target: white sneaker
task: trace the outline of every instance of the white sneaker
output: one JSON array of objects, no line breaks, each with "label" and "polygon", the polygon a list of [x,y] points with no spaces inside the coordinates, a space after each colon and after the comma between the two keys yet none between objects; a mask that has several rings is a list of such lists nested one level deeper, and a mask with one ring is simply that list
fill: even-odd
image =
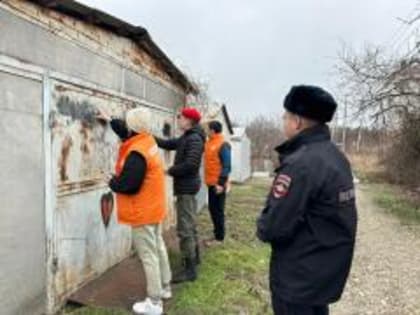
[{"label": "white sneaker", "polygon": [[138,302],[134,304],[132,308],[134,313],[136,314],[147,315],[162,315],[163,313],[163,305],[161,300],[157,303],[153,303],[150,298],[146,298],[143,302]]},{"label": "white sneaker", "polygon": [[167,285],[169,286],[164,287],[162,291],[161,298],[165,300],[171,299],[172,297],[172,293],[170,285]]}]

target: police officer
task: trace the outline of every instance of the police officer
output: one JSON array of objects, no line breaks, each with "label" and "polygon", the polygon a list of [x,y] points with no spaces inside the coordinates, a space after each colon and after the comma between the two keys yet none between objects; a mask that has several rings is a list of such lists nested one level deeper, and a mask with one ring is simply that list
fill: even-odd
[{"label": "police officer", "polygon": [[272,304],[275,315],[328,315],[328,305],[339,300],[349,273],[354,249],[357,218],[354,187],[351,168],[345,156],[332,142],[329,129],[326,123],[332,120],[337,104],[329,93],[319,87],[302,85],[293,87],[285,99],[284,132],[287,140],[276,149],[280,157],[280,166],[277,170],[265,207],[257,220],[257,235],[260,240],[271,244],[272,250],[270,265],[270,287],[272,294]]}]

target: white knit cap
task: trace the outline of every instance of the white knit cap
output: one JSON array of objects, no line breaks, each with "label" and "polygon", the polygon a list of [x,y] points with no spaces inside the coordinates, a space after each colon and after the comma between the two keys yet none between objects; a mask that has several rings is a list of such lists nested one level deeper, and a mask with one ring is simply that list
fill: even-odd
[{"label": "white knit cap", "polygon": [[150,132],[151,126],[151,113],[149,109],[142,107],[138,108],[137,108],[129,110],[126,115],[126,123],[128,128],[133,131],[137,133],[144,132]]}]

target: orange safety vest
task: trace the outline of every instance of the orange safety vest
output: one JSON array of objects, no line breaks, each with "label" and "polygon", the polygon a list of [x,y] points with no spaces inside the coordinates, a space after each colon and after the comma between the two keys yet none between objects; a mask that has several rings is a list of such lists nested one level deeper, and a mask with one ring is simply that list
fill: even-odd
[{"label": "orange safety vest", "polygon": [[143,183],[139,191],[135,195],[117,194],[116,198],[117,202],[118,218],[119,223],[134,226],[138,226],[150,224],[157,224],[162,222],[166,215],[166,203],[165,180],[163,165],[155,139],[149,133],[142,133],[133,137],[122,143],[119,150],[119,154],[115,169],[118,176],[121,172],[125,162],[130,153],[134,151],[139,153],[145,158],[147,166]]},{"label": "orange safety vest", "polygon": [[222,169],[222,165],[219,154],[222,147],[225,142],[223,134],[219,133],[214,135],[208,139],[205,145],[204,159],[205,165],[205,181],[208,186],[214,186],[218,184],[218,180],[220,176]]}]

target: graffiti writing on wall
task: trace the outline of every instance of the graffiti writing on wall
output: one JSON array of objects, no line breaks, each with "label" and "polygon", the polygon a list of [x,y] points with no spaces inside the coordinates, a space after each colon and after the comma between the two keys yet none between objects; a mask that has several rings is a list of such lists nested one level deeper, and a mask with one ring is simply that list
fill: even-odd
[{"label": "graffiti writing on wall", "polygon": [[[93,189],[97,187],[106,187],[108,175],[114,172],[114,167],[119,145],[119,139],[114,133],[108,124],[102,120],[98,120],[97,116],[100,111],[105,111],[110,115],[124,119],[126,111],[137,105],[129,101],[124,101],[110,96],[63,86],[58,84],[53,92],[52,121],[53,154],[56,161],[56,180],[59,194],[77,193],[79,191]],[[152,122],[152,134],[168,137],[172,135],[171,114],[153,109]],[[162,152],[162,156],[168,165],[170,162],[170,154]]]}]

